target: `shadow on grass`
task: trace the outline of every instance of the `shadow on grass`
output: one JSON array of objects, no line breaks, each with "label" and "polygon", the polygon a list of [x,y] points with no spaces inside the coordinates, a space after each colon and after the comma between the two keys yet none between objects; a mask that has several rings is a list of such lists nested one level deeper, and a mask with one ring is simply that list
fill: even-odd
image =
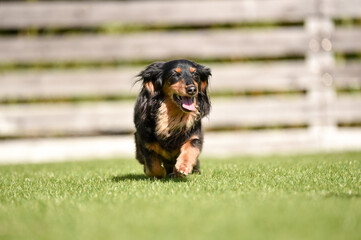
[{"label": "shadow on grass", "polygon": [[158,179],[153,177],[149,177],[144,174],[126,174],[122,175],[117,175],[112,177],[111,180],[114,182],[131,181],[157,181],[166,182],[170,181],[175,182],[186,182],[187,180],[187,178],[179,178],[181,177],[175,178],[167,177],[162,179]]}]

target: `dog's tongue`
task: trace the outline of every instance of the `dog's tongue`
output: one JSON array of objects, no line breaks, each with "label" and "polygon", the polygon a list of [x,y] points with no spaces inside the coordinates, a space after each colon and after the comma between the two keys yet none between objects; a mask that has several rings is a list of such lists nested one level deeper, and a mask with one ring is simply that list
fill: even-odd
[{"label": "dog's tongue", "polygon": [[192,100],[192,98],[188,97],[182,97],[182,106],[183,108],[188,110],[191,111],[196,111],[196,109]]}]

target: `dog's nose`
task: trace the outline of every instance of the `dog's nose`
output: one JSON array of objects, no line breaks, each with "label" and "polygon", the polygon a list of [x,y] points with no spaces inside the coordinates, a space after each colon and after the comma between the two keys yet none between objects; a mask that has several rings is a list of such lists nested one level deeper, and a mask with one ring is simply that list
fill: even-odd
[{"label": "dog's nose", "polygon": [[196,87],[193,85],[189,86],[186,87],[186,92],[190,95],[195,95],[197,91]]}]

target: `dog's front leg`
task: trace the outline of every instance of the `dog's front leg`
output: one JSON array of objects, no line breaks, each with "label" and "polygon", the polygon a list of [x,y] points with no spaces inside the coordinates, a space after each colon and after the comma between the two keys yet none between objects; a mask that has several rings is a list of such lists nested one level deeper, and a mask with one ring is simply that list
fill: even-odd
[{"label": "dog's front leg", "polygon": [[192,173],[193,169],[197,162],[197,160],[201,150],[201,140],[197,137],[199,136],[193,136],[183,144],[180,151],[180,155],[178,156],[175,168],[177,172],[182,174],[185,175]]}]

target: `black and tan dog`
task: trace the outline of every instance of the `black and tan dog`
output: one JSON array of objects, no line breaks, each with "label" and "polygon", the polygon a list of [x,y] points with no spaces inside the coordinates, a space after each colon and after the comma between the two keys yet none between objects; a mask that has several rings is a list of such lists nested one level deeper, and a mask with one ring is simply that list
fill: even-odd
[{"label": "black and tan dog", "polygon": [[167,62],[155,62],[150,65],[138,75],[143,84],[135,106],[134,113],[136,153],[136,157],[139,162],[144,165],[144,171],[146,175],[159,178],[167,176],[185,176],[193,172],[200,172],[200,166],[198,157],[201,151],[203,143],[203,135],[201,123],[201,119],[209,113],[210,109],[210,101],[207,93],[208,81],[211,74],[210,69],[194,62],[186,60],[175,60]]}]

